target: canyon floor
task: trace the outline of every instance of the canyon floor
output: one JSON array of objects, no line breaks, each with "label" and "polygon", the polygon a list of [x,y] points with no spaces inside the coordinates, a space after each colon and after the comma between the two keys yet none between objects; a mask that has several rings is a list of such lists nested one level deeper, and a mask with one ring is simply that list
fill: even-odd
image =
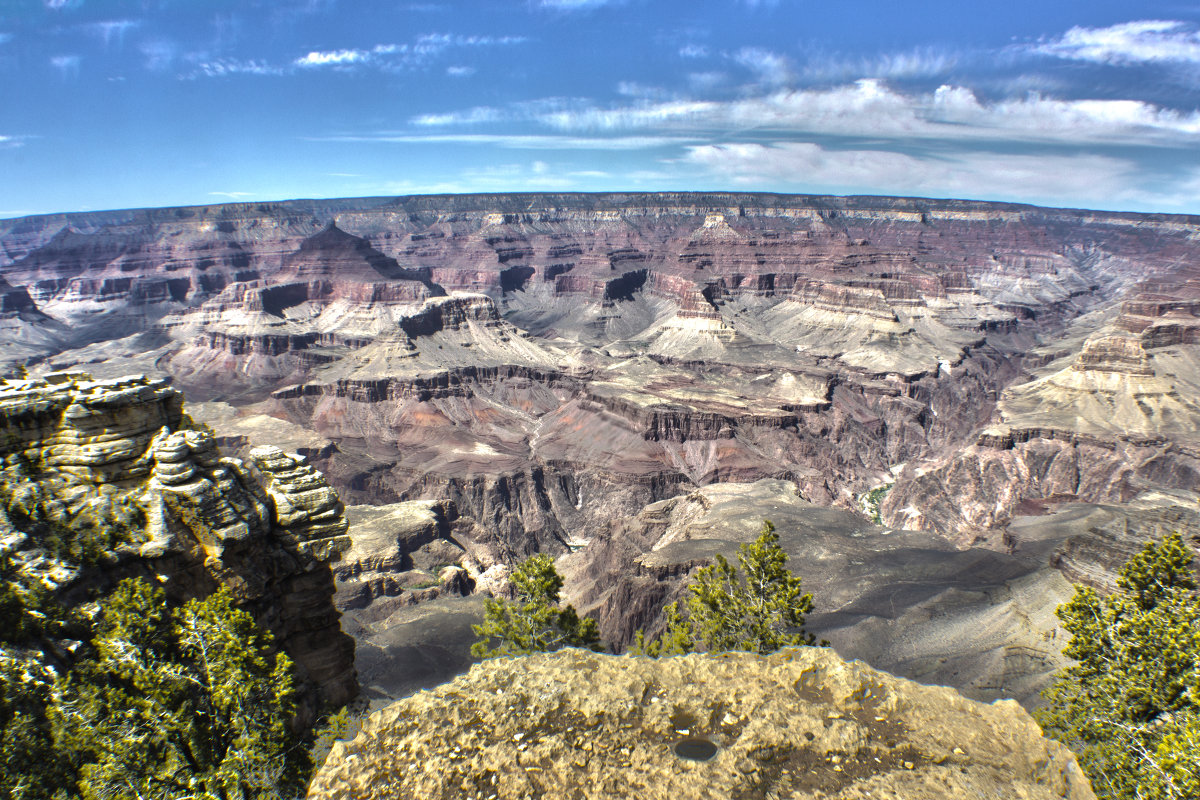
[{"label": "canyon floor", "polygon": [[345,628],[357,638],[360,681],[378,702],[442,681],[469,666],[470,627],[487,592],[503,592],[511,564],[536,551],[556,555],[569,601],[599,620],[604,639],[623,648],[639,627],[652,631],[691,573],[718,553],[730,555],[770,518],[817,605],[808,627],[846,656],[922,682],[946,683],[977,699],[1014,697],[1029,705],[1061,662],[1062,632],[1053,613],[1077,581],[1110,589],[1117,567],[1149,540],[1179,529],[1195,547],[1200,533],[1200,219],[956,201],[731,194],[537,195],[370,198],[51,215],[0,221],[0,370],[84,369],[102,380],[137,372],[171,380],[227,452],[267,443],[301,455],[326,475],[345,502],[354,546],[335,567]]}]

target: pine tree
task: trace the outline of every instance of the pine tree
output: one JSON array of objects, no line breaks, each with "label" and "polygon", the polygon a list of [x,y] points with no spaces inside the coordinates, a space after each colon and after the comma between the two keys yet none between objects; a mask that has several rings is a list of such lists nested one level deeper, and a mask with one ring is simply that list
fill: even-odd
[{"label": "pine tree", "polygon": [[272,800],[296,796],[303,788],[307,762],[290,729],[294,695],[290,661],[283,653],[272,654],[270,634],[260,631],[250,615],[234,607],[228,588],[170,611],[161,590],[142,581],[125,580],[107,600],[94,643],[97,657],[76,667],[60,690],[63,700],[57,712],[59,746],[75,753],[81,766],[79,788],[85,800],[116,798],[205,798],[209,800]]},{"label": "pine tree", "polygon": [[631,652],[658,656],[703,650],[708,652],[747,651],[766,655],[783,647],[815,644],[815,636],[804,631],[806,616],[813,608],[812,596],[802,592],[802,581],[786,568],[787,555],[779,545],[779,538],[771,521],[764,521],[760,534],[753,542],[741,545],[738,552],[739,570],[718,553],[713,564],[698,570],[683,600],[668,607],[665,631],[657,640],[648,643],[640,630]]},{"label": "pine tree", "polygon": [[1181,800],[1200,796],[1200,685],[1200,606],[1190,550],[1176,533],[1159,543],[1150,543],[1120,570],[1116,592],[1102,599],[1092,588],[1077,586],[1074,597],[1056,612],[1072,638],[1063,653],[1078,662],[1064,670],[1044,694],[1049,704],[1035,713],[1048,734],[1074,747],[1100,798],[1168,798]]},{"label": "pine tree", "polygon": [[553,651],[566,646],[585,647],[596,650],[601,649],[597,624],[594,619],[580,618],[573,606],[559,606],[560,592],[563,581],[555,569],[553,559],[547,555],[535,555],[518,564],[511,577],[516,593],[515,601],[486,599],[484,623],[472,627],[479,639],[471,648],[472,655],[483,658]]}]

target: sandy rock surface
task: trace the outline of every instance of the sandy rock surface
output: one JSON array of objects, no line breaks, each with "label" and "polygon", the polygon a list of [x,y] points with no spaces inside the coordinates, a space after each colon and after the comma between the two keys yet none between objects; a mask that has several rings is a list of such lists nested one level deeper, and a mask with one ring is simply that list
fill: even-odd
[{"label": "sandy rock surface", "polygon": [[[400,701],[373,715],[353,741],[338,743],[311,786],[308,798],[573,798],[891,798],[909,800],[968,797],[1093,799],[1093,794],[1074,757],[1064,746],[1043,738],[1036,722],[1013,700],[986,705],[966,699],[952,689],[919,685],[840,658],[828,649],[798,647],[764,657],[741,653],[656,659],[602,655],[574,649],[530,657],[487,661],[450,683]],[[705,762],[676,755],[678,743],[690,739],[712,743],[715,754]]]}]

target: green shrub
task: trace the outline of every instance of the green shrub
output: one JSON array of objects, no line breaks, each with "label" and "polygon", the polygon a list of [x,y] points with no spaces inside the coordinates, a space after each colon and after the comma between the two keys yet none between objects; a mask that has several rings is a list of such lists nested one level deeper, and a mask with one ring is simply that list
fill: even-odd
[{"label": "green shrub", "polygon": [[518,565],[511,578],[516,590],[516,601],[493,599],[485,601],[484,624],[472,626],[479,639],[470,649],[473,656],[484,658],[552,651],[567,646],[586,647],[597,650],[601,649],[597,624],[594,619],[580,618],[572,606],[559,607],[559,598],[562,582],[549,555],[534,555]]},{"label": "green shrub", "polygon": [[633,653],[655,656],[685,653],[701,650],[710,652],[745,651],[768,654],[783,647],[815,644],[815,636],[804,631],[805,615],[813,609],[812,595],[801,593],[801,579],[786,569],[787,555],[779,545],[779,538],[772,523],[766,520],[756,541],[738,547],[739,570],[718,553],[716,563],[698,570],[683,600],[668,607],[666,628],[657,640],[647,643],[643,631],[638,631]]}]

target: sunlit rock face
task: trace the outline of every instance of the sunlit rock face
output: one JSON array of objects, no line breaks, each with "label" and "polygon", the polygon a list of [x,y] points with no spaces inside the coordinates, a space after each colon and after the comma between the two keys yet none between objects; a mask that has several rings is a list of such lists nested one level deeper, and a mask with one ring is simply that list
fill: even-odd
[{"label": "sunlit rock face", "polygon": [[[5,511],[0,510],[3,553],[30,578],[40,582],[69,604],[88,601],[129,576],[158,582],[174,602],[207,595],[224,583],[297,663],[303,698],[301,713],[310,715],[326,704],[342,704],[357,694],[352,640],[340,631],[330,566],[350,545],[341,503],[322,477],[297,458],[271,447],[255,450],[252,462],[223,456],[209,431],[193,429],[183,410],[183,395],[164,380],[137,375],[99,381],[84,373],[51,373],[42,378],[0,380],[0,451]],[[39,532],[48,523],[77,534],[95,525],[120,532],[111,550],[91,554],[88,564],[57,557]]]},{"label": "sunlit rock face", "polygon": [[1013,700],[987,705],[966,699],[950,688],[918,685],[840,658],[828,649],[801,647],[764,657],[743,653],[663,658],[605,656],[578,650],[484,662],[451,683],[398,702],[372,715],[352,742],[338,742],[310,787],[309,798],[476,797],[612,798],[619,797],[737,798],[898,797],[927,800],[951,797],[1064,798],[1087,800],[1095,796],[1068,748],[1043,738],[1036,722]]},{"label": "sunlit rock face", "polygon": [[[839,510],[843,532],[870,518],[873,538],[904,530],[936,552],[979,546],[1015,558],[966,569],[964,574],[1012,595],[1005,620],[1034,615],[1065,590],[1039,569],[1052,560],[1066,576],[1106,587],[1124,558],[1197,500],[1200,481],[1200,232],[1195,218],[1043,209],[1016,205],[910,199],[664,193],[608,195],[488,195],[350,199],[45,216],[0,222],[0,337],[0,360],[13,375],[26,362],[35,374],[79,367],[105,379],[143,372],[184,389],[222,447],[264,475],[249,448],[266,443],[305,458],[349,504],[429,502],[456,510],[439,537],[463,552],[445,563],[466,573],[443,585],[438,575],[347,574],[343,606],[380,653],[420,653],[422,664],[464,664],[472,599],[456,592],[504,590],[507,569],[533,551],[563,556],[570,596],[602,619],[607,635],[627,642],[633,620],[653,627],[660,607],[703,559],[675,564],[661,585],[649,586],[637,560],[653,543],[655,505],[704,494],[710,487],[783,482],[798,502]],[[981,644],[989,658],[959,668],[932,644],[905,664],[903,638],[854,624],[856,589],[836,572],[824,586],[842,642],[907,675],[933,674],[981,697],[998,688],[1030,698],[1057,658],[1051,622]],[[902,603],[914,620],[950,587],[975,590],[944,570],[924,584],[921,562],[902,560],[889,586],[929,585],[929,596]],[[273,454],[282,500],[316,503],[293,539],[328,525],[331,506],[305,494],[303,473]],[[161,485],[206,472],[201,452],[170,462],[180,444],[164,443]],[[457,657],[442,651],[414,625],[422,615],[457,644]],[[899,624],[882,616],[886,586],[868,602],[868,618],[895,632]],[[761,492],[746,489],[746,518],[770,516]],[[396,690],[382,659],[370,665],[382,693]],[[213,550],[244,535],[232,513]],[[150,469],[134,459],[113,469]],[[835,569],[815,558],[808,569]]]}]

